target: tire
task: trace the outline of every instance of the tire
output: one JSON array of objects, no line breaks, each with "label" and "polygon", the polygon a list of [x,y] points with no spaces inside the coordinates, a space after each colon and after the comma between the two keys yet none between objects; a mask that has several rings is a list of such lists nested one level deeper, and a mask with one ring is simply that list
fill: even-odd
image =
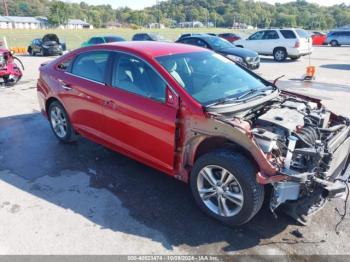
[{"label": "tire", "polygon": [[334,40],[333,39],[330,43],[331,46],[334,47],[340,46],[339,45],[338,41]]},{"label": "tire", "polygon": [[301,58],[300,57],[300,56],[296,57],[291,57],[291,60],[295,61]]},{"label": "tire", "polygon": [[[246,157],[236,152],[228,150],[218,150],[206,154],[200,157],[196,162],[191,172],[190,183],[191,190],[195,201],[202,211],[208,215],[230,226],[238,226],[246,223],[253,218],[260,209],[264,199],[264,187],[256,182],[256,178],[257,170],[254,164]],[[226,174],[226,179],[220,181],[220,167]],[[207,173],[212,175],[210,176],[215,178],[214,187],[209,181]],[[221,208],[221,212],[218,204],[220,198],[227,208]],[[234,201],[227,198],[233,196]]]},{"label": "tire", "polygon": [[63,106],[57,101],[53,101],[49,106],[48,112],[48,116],[50,124],[51,127],[54,134],[60,142],[65,143],[71,143],[77,140],[77,136],[70,121],[67,113]]},{"label": "tire", "polygon": [[276,48],[273,52],[274,60],[278,62],[282,62],[286,60],[287,57],[287,53],[285,49],[283,48]]},{"label": "tire", "polygon": [[29,48],[28,51],[29,55],[34,56],[35,56],[35,53],[32,48]]},{"label": "tire", "polygon": [[40,56],[44,56],[43,57],[47,55],[44,49],[41,49],[40,52]]}]

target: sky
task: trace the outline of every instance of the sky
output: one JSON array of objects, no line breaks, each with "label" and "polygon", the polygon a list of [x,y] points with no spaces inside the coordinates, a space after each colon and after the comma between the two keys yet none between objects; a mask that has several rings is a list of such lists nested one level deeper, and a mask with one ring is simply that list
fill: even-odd
[{"label": "sky", "polygon": [[[133,9],[142,9],[142,8],[150,6],[155,5],[156,1],[157,0],[83,0],[85,2],[96,5],[101,4],[111,4],[114,8],[127,6]],[[321,5],[330,6],[335,4],[339,4],[343,3],[350,4],[350,0],[306,0],[309,2],[317,3]],[[291,0],[259,0],[262,2],[267,2],[272,4],[277,2],[282,3],[291,2]],[[66,0],[66,2],[81,2],[82,0]]]}]

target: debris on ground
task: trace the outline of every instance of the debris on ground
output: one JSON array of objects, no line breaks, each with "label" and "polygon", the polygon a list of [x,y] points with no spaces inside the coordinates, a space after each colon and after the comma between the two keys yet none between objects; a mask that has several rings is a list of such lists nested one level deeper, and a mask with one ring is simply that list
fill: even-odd
[{"label": "debris on ground", "polygon": [[298,238],[303,238],[303,234],[297,229],[292,231],[289,233]]}]

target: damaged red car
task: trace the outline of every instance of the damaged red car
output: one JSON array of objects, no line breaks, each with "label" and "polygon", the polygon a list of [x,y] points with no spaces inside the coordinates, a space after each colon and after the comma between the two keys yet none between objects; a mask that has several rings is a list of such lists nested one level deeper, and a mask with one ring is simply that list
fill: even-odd
[{"label": "damaged red car", "polygon": [[[253,218],[262,206],[264,199],[268,195],[271,212],[280,207],[302,223],[306,223],[309,216],[324,206],[328,199],[344,194],[349,175],[350,119],[329,112],[318,100],[279,90],[276,86],[250,71],[211,51],[190,45],[154,42],[123,42],[77,49],[41,67],[37,88],[39,101],[43,113],[48,119],[55,135],[61,142],[73,142],[78,134],[148,165],[189,184],[195,201],[204,212],[229,225],[241,225]],[[263,194],[267,190],[271,190],[271,194]]]}]

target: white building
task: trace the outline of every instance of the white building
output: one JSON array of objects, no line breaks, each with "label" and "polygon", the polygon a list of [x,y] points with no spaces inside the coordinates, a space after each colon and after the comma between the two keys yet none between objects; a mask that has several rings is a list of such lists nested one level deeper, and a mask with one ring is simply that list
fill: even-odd
[{"label": "white building", "polygon": [[48,27],[48,23],[47,18],[44,17],[40,18],[30,17],[10,16],[6,16],[2,17],[8,20],[6,23],[3,18],[1,23],[3,27],[0,28],[6,28],[25,29],[39,29],[46,28]]},{"label": "white building", "polygon": [[183,28],[200,28],[204,27],[203,23],[199,21],[192,21],[190,22],[182,22],[178,23],[178,27]]},{"label": "white building", "polygon": [[165,25],[160,23],[149,23],[148,25],[147,23],[147,28],[152,29],[165,29]]},{"label": "white building", "polygon": [[93,29],[93,26],[88,23],[83,21],[79,19],[69,19],[66,25],[60,26],[66,29]]},{"label": "white building", "polygon": [[3,29],[11,29],[12,27],[12,22],[7,18],[3,16],[0,16],[0,28]]}]

